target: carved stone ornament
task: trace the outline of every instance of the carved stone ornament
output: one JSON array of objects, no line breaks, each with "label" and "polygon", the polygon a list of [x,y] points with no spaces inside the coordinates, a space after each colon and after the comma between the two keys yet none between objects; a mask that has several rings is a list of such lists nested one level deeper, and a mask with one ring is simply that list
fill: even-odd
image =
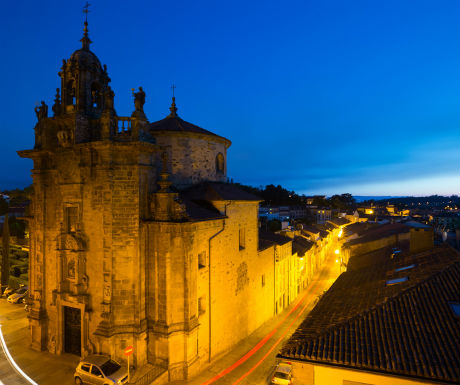
[{"label": "carved stone ornament", "polygon": [[81,251],[83,248],[82,242],[74,236],[71,234],[62,234],[61,237],[61,249],[64,250],[77,251]]},{"label": "carved stone ornament", "polygon": [[59,130],[57,133],[57,138],[60,146],[65,147],[67,147],[71,145],[72,143],[72,136],[70,132],[66,130]]}]

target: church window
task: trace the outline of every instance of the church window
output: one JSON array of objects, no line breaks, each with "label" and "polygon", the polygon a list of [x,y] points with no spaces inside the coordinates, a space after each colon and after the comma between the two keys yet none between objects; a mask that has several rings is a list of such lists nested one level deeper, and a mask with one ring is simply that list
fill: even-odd
[{"label": "church window", "polygon": [[69,81],[67,84],[67,95],[68,103],[72,105],[75,105],[75,88],[74,83],[73,81]]},{"label": "church window", "polygon": [[262,287],[266,286],[265,285],[265,274],[262,274]]},{"label": "church window", "polygon": [[216,157],[216,173],[219,174],[223,174],[224,172],[224,157],[222,153],[218,153]]},{"label": "church window", "polygon": [[198,254],[198,268],[200,269],[206,267],[206,252],[203,252]]},{"label": "church window", "polygon": [[239,249],[242,250],[245,248],[245,228],[243,227],[242,226],[239,230]]},{"label": "church window", "polygon": [[65,225],[65,230],[67,233],[71,233],[76,232],[77,224],[77,207],[75,206],[67,206],[69,207],[65,207],[64,220],[65,220],[64,227]]},{"label": "church window", "polygon": [[93,108],[97,108],[99,106],[100,94],[100,88],[98,84],[97,83],[93,83],[91,87],[92,106]]}]

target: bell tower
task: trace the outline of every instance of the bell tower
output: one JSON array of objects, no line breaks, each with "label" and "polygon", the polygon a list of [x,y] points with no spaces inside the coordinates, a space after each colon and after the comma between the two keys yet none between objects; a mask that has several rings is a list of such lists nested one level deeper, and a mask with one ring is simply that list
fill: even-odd
[{"label": "bell tower", "polygon": [[[110,79],[107,73],[107,66],[102,66],[98,58],[90,49],[91,40],[88,35],[88,23],[86,18],[84,25],[84,32],[81,41],[82,47],[74,52],[68,60],[63,60],[63,64],[59,75],[61,79],[61,98],[56,100],[60,103],[60,108],[52,108],[57,114],[69,114],[77,112],[85,114],[88,118],[98,118],[105,107],[105,96],[110,90],[109,84]],[[87,15],[88,10],[85,10]]]}]

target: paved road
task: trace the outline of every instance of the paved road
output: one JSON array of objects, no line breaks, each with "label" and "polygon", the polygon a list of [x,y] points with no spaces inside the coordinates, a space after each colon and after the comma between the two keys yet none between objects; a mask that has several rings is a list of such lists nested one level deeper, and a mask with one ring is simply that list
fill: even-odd
[{"label": "paved road", "polygon": [[276,356],[283,344],[296,329],[316,304],[318,297],[333,284],[339,273],[339,268],[335,261],[335,256],[331,255],[308,287],[288,309],[262,327],[241,343],[228,354],[216,362],[209,368],[201,373],[196,377],[187,381],[176,381],[174,385],[186,384],[191,385],[263,385],[269,384],[275,367],[278,361]]},{"label": "paved road", "polygon": [[[17,365],[34,381],[40,385],[69,385],[73,384],[73,375],[75,368],[79,361],[78,357],[72,355],[66,354],[58,356],[45,352],[37,352],[29,348],[29,332],[27,314],[24,310],[24,305],[9,304],[5,299],[0,299],[0,324],[7,348]],[[4,385],[27,384],[31,384],[24,380],[20,374],[15,371],[7,360],[4,351],[0,347],[0,380]]]},{"label": "paved road", "polygon": [[20,385],[25,384],[30,384],[30,382],[25,379],[23,374],[19,372],[20,368],[14,366],[18,364],[16,364],[11,356],[4,338],[3,333],[2,322],[6,321],[11,320],[11,316],[21,305],[14,305],[6,303],[5,299],[1,300],[8,306],[4,309],[2,308],[0,320],[0,385],[10,385],[16,384]]}]

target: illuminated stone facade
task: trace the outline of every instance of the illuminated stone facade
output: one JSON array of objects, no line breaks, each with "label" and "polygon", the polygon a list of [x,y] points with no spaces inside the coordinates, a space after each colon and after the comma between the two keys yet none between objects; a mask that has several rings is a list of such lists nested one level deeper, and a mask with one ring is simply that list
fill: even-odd
[{"label": "illuminated stone facade", "polygon": [[81,47],[65,60],[59,73],[61,80],[50,118],[45,102],[36,108],[35,149],[19,151],[19,155],[33,160],[33,195],[30,219],[30,330],[32,348],[58,354],[66,352],[84,356],[91,353],[103,353],[124,361],[123,349],[130,344],[134,347],[133,362],[136,368],[167,371],[169,380],[187,378],[220,354],[236,344],[275,314],[275,264],[292,254],[290,244],[279,257],[274,245],[259,251],[258,211],[259,199],[227,183],[227,151],[231,141],[179,119],[174,99],[167,118],[153,123],[148,121],[143,109],[145,94],[141,88],[134,95],[134,111],[129,118],[116,115],[108,70],[89,49],[90,42],[86,24]]}]

